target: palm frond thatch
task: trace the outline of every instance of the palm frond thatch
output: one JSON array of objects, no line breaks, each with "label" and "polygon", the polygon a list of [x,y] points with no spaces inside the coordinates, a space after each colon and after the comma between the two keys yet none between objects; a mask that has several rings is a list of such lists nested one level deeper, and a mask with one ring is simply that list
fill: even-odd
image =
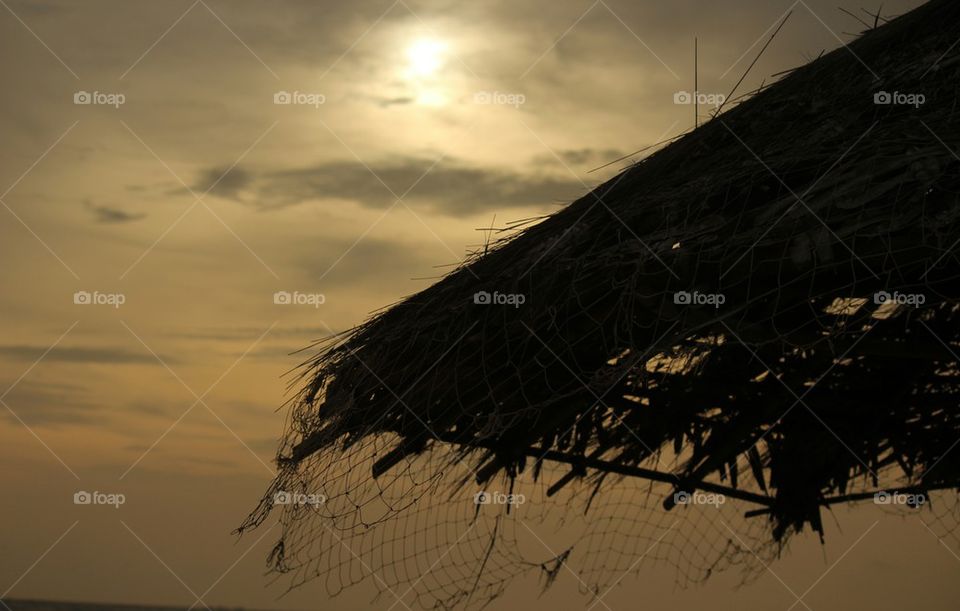
[{"label": "palm frond thatch", "polygon": [[[501,241],[428,289],[377,315],[319,352],[305,367],[305,386],[293,402],[291,426],[279,453],[280,474],[270,492],[289,487],[372,438],[389,439],[369,464],[371,478],[381,477],[406,460],[449,446],[472,465],[478,484],[537,471],[545,461],[568,465],[568,472],[550,483],[550,495],[571,484],[600,483],[609,472],[665,482],[674,490],[723,490],[769,520],[772,541],[808,526],[822,533],[821,508],[834,503],[868,498],[890,481],[917,493],[960,485],[960,356],[960,177],[960,131],[956,104],[960,74],[960,3],[935,0],[792,72],[776,83],[616,176],[549,218]],[[477,302],[476,294],[523,295],[522,306]],[[666,449],[684,458],[674,469],[660,470],[651,462]],[[259,524],[273,507],[270,494],[244,526]]]}]

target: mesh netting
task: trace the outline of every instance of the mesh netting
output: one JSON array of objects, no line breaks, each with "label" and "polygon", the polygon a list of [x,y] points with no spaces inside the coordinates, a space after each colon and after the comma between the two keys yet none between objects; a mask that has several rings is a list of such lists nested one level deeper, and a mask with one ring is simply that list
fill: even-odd
[{"label": "mesh netting", "polygon": [[[596,597],[625,574],[656,563],[673,567],[680,585],[700,581],[716,571],[740,566],[747,578],[777,555],[794,532],[822,532],[823,507],[858,501],[886,503],[880,492],[896,492],[888,509],[918,516],[940,537],[955,537],[960,451],[953,451],[960,434],[960,258],[960,159],[953,150],[960,141],[954,106],[960,81],[960,4],[936,0],[801,68],[624,172],[563,210],[499,242],[436,284],[324,346],[303,371],[305,386],[293,399],[289,430],[278,453],[279,476],[243,528],[259,525],[278,507],[284,529],[270,564],[298,584],[320,578],[332,593],[365,580],[377,584],[392,605],[396,597],[428,607],[481,605],[502,592],[511,579],[533,570],[548,583],[568,569]],[[913,510],[901,498],[926,501]]]},{"label": "mesh netting", "polygon": [[[331,596],[354,584],[368,582],[378,587],[383,605],[434,607],[481,606],[501,594],[513,579],[534,571],[546,587],[563,571],[573,575],[583,591],[597,596],[632,571],[656,564],[673,567],[680,586],[704,580],[713,571],[740,565],[748,578],[775,556],[780,546],[771,542],[766,520],[744,518],[744,504],[717,494],[693,493],[690,503],[665,512],[661,503],[676,494],[672,485],[613,475],[604,478],[602,496],[594,496],[591,487],[573,486],[548,497],[548,484],[564,477],[569,471],[548,463],[536,481],[526,477],[490,481],[482,490],[473,481],[473,472],[454,452],[441,450],[406,459],[378,479],[369,476],[377,449],[394,447],[390,441],[377,439],[360,448],[328,458],[317,456],[304,472],[315,473],[313,480],[302,480],[296,492],[323,490],[327,495],[324,503],[287,508],[282,519],[284,534],[271,559],[283,573],[292,573],[292,588],[319,577]],[[463,486],[450,486],[450,480],[464,482]]]}]

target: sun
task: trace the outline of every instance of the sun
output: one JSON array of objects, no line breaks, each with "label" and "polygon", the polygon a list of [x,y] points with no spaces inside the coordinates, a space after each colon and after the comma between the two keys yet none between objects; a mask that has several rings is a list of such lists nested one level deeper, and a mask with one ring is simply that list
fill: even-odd
[{"label": "sun", "polygon": [[433,39],[418,39],[407,48],[406,53],[408,64],[408,71],[411,76],[422,77],[434,76],[444,64],[447,45],[441,41]]}]

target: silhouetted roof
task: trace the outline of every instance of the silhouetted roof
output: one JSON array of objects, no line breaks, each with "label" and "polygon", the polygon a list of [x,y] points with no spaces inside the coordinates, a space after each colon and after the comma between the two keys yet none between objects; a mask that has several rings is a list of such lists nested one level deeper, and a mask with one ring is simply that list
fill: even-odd
[{"label": "silhouetted roof", "polygon": [[[858,40],[802,66],[538,223],[496,243],[429,288],[384,311],[322,349],[305,367],[305,388],[294,398],[291,429],[281,445],[276,491],[374,437],[393,440],[379,449],[369,476],[385,478],[399,461],[451,445],[475,468],[478,482],[535,468],[542,459],[570,464],[569,475],[551,483],[552,491],[613,473],[675,483],[676,490],[723,490],[769,517],[774,541],[808,523],[821,532],[820,509],[824,504],[872,497],[875,488],[894,482],[903,490],[928,491],[960,483],[960,450],[951,451],[960,436],[960,312],[958,308],[960,261],[960,128],[956,94],[960,77],[960,3],[938,0],[864,34]],[[671,470],[658,470],[652,461],[666,451],[684,459]],[[269,497],[247,525],[261,522],[271,507]]]}]

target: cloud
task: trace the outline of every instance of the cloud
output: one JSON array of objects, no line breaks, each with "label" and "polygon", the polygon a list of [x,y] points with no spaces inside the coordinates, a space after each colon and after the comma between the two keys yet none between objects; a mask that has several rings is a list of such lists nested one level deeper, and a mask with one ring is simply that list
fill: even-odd
[{"label": "cloud", "polygon": [[[458,160],[447,158],[434,165],[434,159],[415,157],[397,157],[366,164],[354,161],[337,160],[303,168],[254,174],[243,168],[234,168],[212,189],[212,194],[269,209],[290,206],[323,199],[337,199],[350,200],[369,208],[385,208],[394,203],[395,199],[410,190],[404,199],[427,205],[435,213],[459,217],[512,208],[529,207],[545,207],[557,202],[569,201],[585,192],[583,184],[573,176],[543,173],[535,170],[527,173],[501,168],[473,166]],[[203,171],[198,185],[210,186],[223,171],[214,168]]]},{"label": "cloud", "polygon": [[381,107],[384,108],[401,105],[408,105],[414,103],[416,98],[408,96],[399,96],[395,97],[389,98],[381,97],[372,99]]},{"label": "cloud", "polygon": [[[18,417],[31,426],[67,424],[68,425],[85,423],[93,420],[94,413],[100,404],[90,400],[88,389],[74,384],[23,380],[4,400]],[[12,421],[17,419],[4,408],[0,412]]]},{"label": "cloud", "polygon": [[445,273],[448,269],[438,270],[434,266],[454,263],[452,254],[441,251],[442,260],[436,260],[437,253],[429,246],[415,245],[367,236],[356,243],[349,239],[324,242],[321,246],[310,248],[305,244],[296,251],[302,254],[293,262],[304,277],[318,282],[321,288],[331,294],[327,295],[328,300],[337,298],[335,292],[342,288],[378,282],[381,288],[388,277],[402,286],[414,278]]},{"label": "cloud", "polygon": [[[239,326],[237,327],[210,327],[193,331],[171,333],[167,335],[173,338],[195,340],[233,341],[249,344],[262,334],[265,329],[257,327],[249,327]],[[323,338],[330,335],[330,331],[327,327],[317,326],[293,326],[289,327],[277,326],[270,333],[270,337],[290,337],[299,339],[308,338]]]},{"label": "cloud", "polygon": [[538,155],[532,160],[532,164],[537,167],[546,168],[572,169],[584,171],[588,171],[610,163],[623,157],[628,154],[618,149],[612,148],[597,149],[591,148],[582,148],[580,149],[569,149]]},{"label": "cloud", "polygon": [[112,224],[131,222],[143,219],[147,216],[145,213],[132,213],[122,210],[106,206],[98,206],[85,199],[84,204],[93,214],[97,223]]},{"label": "cloud", "polygon": [[191,188],[195,192],[199,195],[208,192],[213,195],[230,199],[239,199],[241,191],[249,187],[253,180],[253,176],[247,171],[237,166],[225,166],[206,169]]},{"label": "cloud", "polygon": [[623,157],[626,153],[617,149],[593,149],[586,148],[574,150],[566,150],[558,153],[559,157],[566,163],[572,165],[583,165],[604,164]]},{"label": "cloud", "polygon": [[[156,358],[148,353],[131,352],[120,348],[80,347],[68,347],[58,346],[45,355],[44,361],[91,364],[158,364]],[[0,345],[0,358],[31,362],[38,360],[48,348],[47,346],[15,345]],[[174,357],[160,356],[167,364],[174,364],[179,361]]]}]

